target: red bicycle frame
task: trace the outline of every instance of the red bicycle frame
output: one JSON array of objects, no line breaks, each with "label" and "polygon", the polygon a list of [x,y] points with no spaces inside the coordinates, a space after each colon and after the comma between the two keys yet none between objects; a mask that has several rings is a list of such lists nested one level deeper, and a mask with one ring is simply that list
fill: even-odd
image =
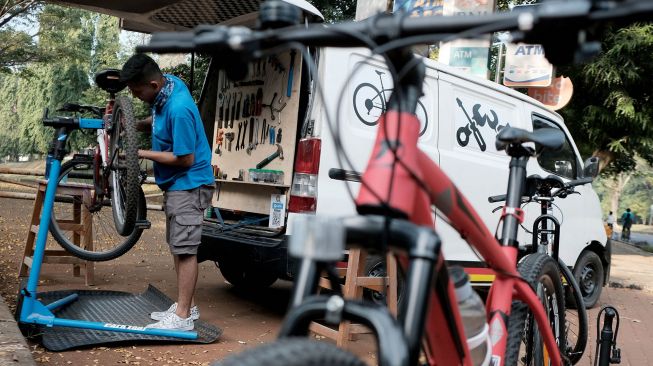
[{"label": "red bicycle frame", "polygon": [[[371,207],[379,207],[405,217],[415,224],[433,228],[434,224],[431,212],[431,205],[435,206],[447,217],[451,224],[482,256],[489,267],[497,273],[489,293],[486,305],[492,343],[492,353],[493,365],[504,365],[508,331],[507,324],[513,298],[525,302],[533,313],[539,327],[543,334],[545,344],[553,365],[561,365],[561,356],[544,310],[537,295],[526,281],[522,280],[516,269],[517,261],[517,249],[513,246],[501,245],[487,228],[467,200],[446,175],[417,145],[420,123],[414,114],[389,111],[380,118],[376,141],[369,163],[362,177],[363,183],[356,202],[359,211]],[[445,299],[438,295],[436,289],[431,289],[425,334],[424,349],[430,365],[471,365],[471,359],[465,340],[455,339],[455,334],[464,334],[462,322],[457,306],[453,284],[448,282]],[[455,320],[456,330],[449,329],[445,310],[451,311]],[[445,263],[441,254],[434,273],[442,273]],[[406,256],[397,255],[398,263],[405,271],[407,264]],[[451,352],[462,344],[464,353]],[[426,189],[420,186],[420,181],[426,185]]]}]

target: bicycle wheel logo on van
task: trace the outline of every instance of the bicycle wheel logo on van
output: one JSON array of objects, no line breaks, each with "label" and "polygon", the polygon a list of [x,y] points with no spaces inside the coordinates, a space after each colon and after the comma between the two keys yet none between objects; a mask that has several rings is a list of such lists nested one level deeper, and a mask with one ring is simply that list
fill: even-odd
[{"label": "bicycle wheel logo on van", "polygon": [[[386,111],[388,101],[393,89],[384,87],[383,79],[384,71],[376,69],[375,72],[379,79],[380,87],[368,82],[361,83],[355,88],[353,96],[353,105],[354,111],[358,119],[364,124],[368,126],[373,126],[377,125],[379,117]],[[425,133],[428,126],[428,116],[424,104],[420,101],[417,102],[416,114],[421,123],[419,137]]]}]

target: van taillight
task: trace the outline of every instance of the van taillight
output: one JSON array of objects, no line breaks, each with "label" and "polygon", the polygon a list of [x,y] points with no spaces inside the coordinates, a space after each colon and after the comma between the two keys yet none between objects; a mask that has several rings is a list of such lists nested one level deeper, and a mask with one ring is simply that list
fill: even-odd
[{"label": "van taillight", "polygon": [[309,138],[300,140],[297,147],[297,155],[294,168],[294,172],[288,208],[290,212],[315,212],[317,199],[317,182],[319,167],[321,144],[321,140],[316,138]]}]

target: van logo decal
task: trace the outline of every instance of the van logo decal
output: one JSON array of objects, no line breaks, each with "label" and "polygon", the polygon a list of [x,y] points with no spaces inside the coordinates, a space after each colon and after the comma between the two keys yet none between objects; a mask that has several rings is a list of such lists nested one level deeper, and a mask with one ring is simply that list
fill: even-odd
[{"label": "van logo decal", "polygon": [[490,109],[491,116],[480,113],[481,104],[475,104],[472,108],[472,117],[470,117],[462,102],[459,98],[455,98],[457,103],[467,118],[468,124],[458,129],[456,135],[457,142],[463,148],[469,144],[469,138],[472,133],[481,151],[486,151],[487,147],[486,143],[478,127],[484,127],[486,126],[497,133],[505,127],[509,126],[509,124],[501,125],[499,123],[499,118],[494,110]]},{"label": "van logo decal", "polygon": [[[384,86],[383,75],[386,73],[378,68],[373,71],[378,75],[379,80],[379,84],[375,85],[372,83],[364,82],[356,86],[353,95],[353,105],[354,111],[358,119],[364,124],[368,126],[377,126],[379,117],[386,111],[389,97],[394,89]],[[421,124],[419,136],[421,136],[426,132],[428,125],[428,116],[426,108],[422,102],[418,100],[416,108],[416,114]]]}]

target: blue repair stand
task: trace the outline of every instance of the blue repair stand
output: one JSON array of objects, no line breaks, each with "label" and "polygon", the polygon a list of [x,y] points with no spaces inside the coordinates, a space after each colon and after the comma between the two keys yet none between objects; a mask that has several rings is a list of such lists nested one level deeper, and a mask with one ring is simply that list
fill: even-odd
[{"label": "blue repair stand", "polygon": [[58,318],[52,313],[57,309],[76,300],[79,295],[73,294],[47,305],[42,304],[36,297],[38,281],[45,251],[51,216],[57,185],[57,181],[61,168],[61,161],[65,152],[65,146],[68,136],[72,130],[81,128],[94,129],[103,128],[105,122],[100,119],[92,119],[65,117],[49,120],[47,116],[43,119],[44,124],[57,128],[57,132],[54,151],[49,168],[48,180],[33,257],[26,288],[21,289],[22,305],[20,312],[19,322],[26,324],[44,325],[48,327],[56,326],[108,331],[132,333],[187,339],[198,339],[198,334],[194,331],[181,331],[147,328],[140,326],[107,323],[70,319]]}]

